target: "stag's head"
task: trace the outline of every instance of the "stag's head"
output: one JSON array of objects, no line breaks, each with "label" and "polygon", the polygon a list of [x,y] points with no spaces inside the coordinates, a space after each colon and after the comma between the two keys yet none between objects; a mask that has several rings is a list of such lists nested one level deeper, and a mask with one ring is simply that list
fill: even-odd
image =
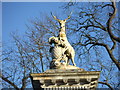
[{"label": "stag's head", "polygon": [[63,20],[58,19],[58,18],[51,13],[54,19],[59,22],[59,23],[61,27],[65,27],[65,24],[68,19],[70,19],[70,15],[68,16],[69,17]]}]

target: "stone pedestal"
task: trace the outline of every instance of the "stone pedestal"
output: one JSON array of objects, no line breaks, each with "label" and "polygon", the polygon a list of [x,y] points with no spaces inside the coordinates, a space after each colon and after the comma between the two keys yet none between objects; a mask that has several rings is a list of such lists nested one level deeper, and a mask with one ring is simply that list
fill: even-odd
[{"label": "stone pedestal", "polygon": [[91,89],[95,89],[97,86],[98,80],[100,73],[99,71],[85,71],[82,69],[67,69],[69,70],[65,69],[67,70],[57,69],[50,69],[43,73],[38,73],[30,74],[32,82],[33,88],[38,90],[39,89],[50,90],[54,89],[52,90],[67,90],[65,89],[70,90],[68,89],[72,90]]}]

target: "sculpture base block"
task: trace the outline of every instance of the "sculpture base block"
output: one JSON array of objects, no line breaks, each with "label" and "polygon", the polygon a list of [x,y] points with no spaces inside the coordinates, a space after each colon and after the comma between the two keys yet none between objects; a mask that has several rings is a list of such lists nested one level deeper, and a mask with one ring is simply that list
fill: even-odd
[{"label": "sculpture base block", "polygon": [[66,88],[82,89],[95,89],[97,86],[98,80],[100,73],[99,71],[83,71],[83,69],[65,69],[67,70],[59,69],[51,69],[49,70],[48,70],[43,73],[38,73],[30,74],[32,82],[32,84],[34,89],[41,89],[52,88],[49,90],[54,89],[52,90],[59,88],[57,89],[63,88],[68,89]]},{"label": "sculpture base block", "polygon": [[[56,60],[54,61],[55,60],[51,61],[50,65],[50,69],[66,69],[64,70],[69,69],[80,69],[80,68],[72,65],[68,65],[65,63],[60,62]],[[84,70],[84,69],[83,68],[83,70]]]}]

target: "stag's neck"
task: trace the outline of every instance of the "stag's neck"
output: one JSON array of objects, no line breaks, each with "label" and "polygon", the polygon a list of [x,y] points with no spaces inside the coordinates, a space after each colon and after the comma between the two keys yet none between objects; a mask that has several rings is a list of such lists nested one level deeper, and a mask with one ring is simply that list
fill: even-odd
[{"label": "stag's neck", "polygon": [[61,27],[60,32],[65,33],[66,33],[65,29],[63,27],[62,29]]},{"label": "stag's neck", "polygon": [[66,33],[66,29],[65,26],[61,26],[60,28],[60,32],[62,32]]}]

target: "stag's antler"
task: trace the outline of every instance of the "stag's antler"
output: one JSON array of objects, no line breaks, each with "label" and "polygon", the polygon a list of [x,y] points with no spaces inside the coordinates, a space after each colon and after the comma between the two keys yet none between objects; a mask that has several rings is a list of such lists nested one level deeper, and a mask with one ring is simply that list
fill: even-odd
[{"label": "stag's antler", "polygon": [[65,21],[71,18],[72,11],[69,16],[67,16],[69,17],[65,19]]},{"label": "stag's antler", "polygon": [[52,14],[52,11],[51,13],[52,17],[59,22],[61,20],[57,19],[57,17]]},{"label": "stag's antler", "polygon": [[[59,19],[55,16],[52,14],[52,11],[51,14],[55,20],[60,21],[60,19]],[[69,16],[67,16],[69,17],[63,20],[65,21],[71,18],[72,11]]]}]

